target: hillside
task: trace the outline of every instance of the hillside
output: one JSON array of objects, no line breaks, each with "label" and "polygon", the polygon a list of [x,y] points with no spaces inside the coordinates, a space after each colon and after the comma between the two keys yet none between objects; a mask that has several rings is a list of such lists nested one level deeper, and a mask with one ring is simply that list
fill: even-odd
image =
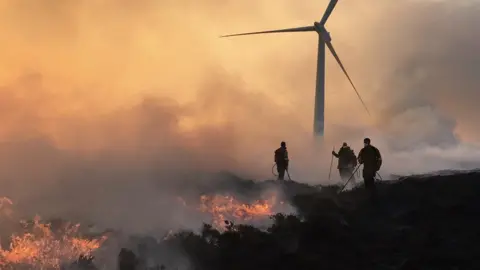
[{"label": "hillside", "polygon": [[[188,191],[191,201],[181,200],[186,210],[192,210],[191,215],[201,211],[212,218],[212,225],[206,224],[196,232],[171,230],[165,235],[130,235],[114,229],[95,235],[86,234],[81,227],[71,226],[59,219],[45,222],[37,218],[24,224],[23,229],[8,243],[7,238],[2,238],[3,246],[11,248],[0,249],[0,268],[5,269],[26,269],[135,270],[168,269],[188,270],[315,269],[480,269],[479,249],[476,244],[480,237],[478,233],[480,226],[480,173],[473,171],[453,174],[410,176],[396,181],[378,182],[379,201],[373,205],[362,187],[338,194],[338,186],[316,187],[294,182],[272,181],[248,181],[229,174],[221,174],[204,182],[198,182]],[[259,199],[273,192],[274,196],[264,203]],[[2,211],[11,203],[8,199],[4,199]],[[72,265],[65,268],[80,254],[85,254]],[[294,214],[274,214],[279,211]]]},{"label": "hillside", "polygon": [[[226,232],[221,233],[206,224],[201,235],[187,232],[183,232],[168,240],[168,245],[182,249],[196,269],[239,269],[386,269],[480,269],[480,248],[476,245],[480,237],[478,233],[480,226],[480,173],[470,172],[451,175],[408,177],[398,181],[379,183],[379,205],[371,205],[360,188],[337,195],[334,187],[319,189],[292,182],[283,184],[288,198],[299,211],[299,216],[288,216],[277,214],[274,218],[275,223],[265,232],[250,226],[230,224]],[[248,190],[260,185],[273,185],[279,183],[269,182],[258,183],[237,180],[237,188]]]}]

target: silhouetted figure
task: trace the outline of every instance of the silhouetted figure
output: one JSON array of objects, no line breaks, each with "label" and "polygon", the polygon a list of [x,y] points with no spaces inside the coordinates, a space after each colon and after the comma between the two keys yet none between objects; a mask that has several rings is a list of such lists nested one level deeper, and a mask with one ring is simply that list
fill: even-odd
[{"label": "silhouetted figure", "polygon": [[131,250],[124,248],[122,248],[118,256],[118,270],[136,270],[136,265],[137,267],[138,261],[136,256]]},{"label": "silhouetted figure", "polygon": [[348,146],[346,142],[345,141],[337,154],[335,151],[332,151],[332,155],[334,155],[337,159],[338,157],[338,165],[337,167],[339,171],[340,176],[342,180],[347,181],[352,177],[352,181],[355,182],[356,180],[354,175],[353,174],[354,170],[357,165],[357,158],[353,150]]},{"label": "silhouetted figure", "polygon": [[380,168],[382,164],[382,160],[381,155],[378,149],[371,145],[371,140],[368,138],[364,138],[364,147],[359,153],[358,158],[358,162],[364,165],[363,170],[363,176],[366,189],[370,191],[371,198],[374,202],[376,200],[376,196],[375,177],[377,172]]},{"label": "silhouetted figure", "polygon": [[278,175],[278,180],[284,180],[285,173],[288,169],[289,160],[288,155],[288,153],[285,142],[281,142],[281,147],[276,150],[275,153],[274,158],[274,162],[276,163]]}]

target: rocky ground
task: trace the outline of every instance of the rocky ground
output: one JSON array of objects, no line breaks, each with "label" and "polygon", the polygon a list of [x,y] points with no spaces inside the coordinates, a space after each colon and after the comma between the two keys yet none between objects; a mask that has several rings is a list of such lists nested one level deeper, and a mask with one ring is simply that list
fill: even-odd
[{"label": "rocky ground", "polygon": [[[209,270],[300,269],[383,269],[387,270],[402,269],[480,269],[480,247],[476,244],[480,238],[480,172],[469,172],[452,175],[409,177],[396,181],[378,183],[379,200],[377,204],[373,204],[367,199],[362,187],[349,191],[337,194],[337,187],[313,187],[292,182],[281,183],[268,181],[259,183],[235,179],[226,187],[249,193],[259,191],[269,185],[280,185],[286,194],[287,198],[298,210],[298,216],[287,216],[279,214],[273,217],[275,223],[265,232],[250,226],[231,224],[226,232],[221,233],[206,224],[201,234],[183,232],[168,240],[169,245],[181,249],[190,260],[195,269]],[[124,249],[124,263],[120,270],[142,269],[127,265],[137,256]],[[83,269],[90,269],[86,263]]]}]

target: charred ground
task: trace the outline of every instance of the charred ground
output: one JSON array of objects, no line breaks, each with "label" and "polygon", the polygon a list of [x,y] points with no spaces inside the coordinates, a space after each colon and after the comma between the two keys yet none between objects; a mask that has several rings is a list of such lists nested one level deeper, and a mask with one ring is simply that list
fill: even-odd
[{"label": "charred ground", "polygon": [[[479,231],[480,195],[480,172],[466,172],[446,175],[406,177],[397,181],[378,182],[379,199],[377,204],[372,204],[361,187],[338,194],[339,186],[315,187],[294,182],[266,181],[260,182],[245,180],[226,173],[190,188],[204,194],[234,194],[239,197],[258,198],[267,191],[275,191],[282,196],[278,199],[294,206],[297,215],[276,214],[271,217],[273,224],[266,229],[224,221],[228,225],[220,231],[214,226],[205,224],[199,232],[183,231],[169,235],[161,240],[150,236],[135,236],[106,253],[92,253],[98,258],[83,256],[71,266],[63,269],[104,269],[102,260],[116,260],[120,247],[124,247],[118,256],[120,270],[175,269],[196,269],[200,270],[231,269],[386,269],[480,269],[479,249],[476,242],[480,239]],[[31,243],[42,244],[50,249],[56,240],[50,236]],[[61,227],[62,221],[51,222],[48,230],[40,224],[35,226],[47,232],[56,231],[55,227]],[[70,243],[90,243],[88,239],[66,238]],[[106,245],[116,239],[114,231],[108,233]],[[31,263],[22,268],[17,264],[4,269],[31,269]],[[34,260],[41,255],[47,251],[41,251],[30,259]],[[155,263],[144,263],[155,256]],[[9,256],[18,256],[9,252]]]},{"label": "charred ground", "polygon": [[[205,224],[201,234],[182,232],[167,240],[168,245],[182,250],[190,260],[195,269],[337,269],[480,269],[480,263],[478,246],[480,222],[480,173],[472,172],[440,176],[407,177],[397,181],[379,183],[379,203],[373,206],[366,198],[362,188],[356,189],[336,195],[337,187],[312,187],[293,182],[280,183],[276,182],[263,182],[257,183],[232,177],[226,187],[250,193],[262,190],[268,185],[281,186],[287,198],[298,210],[298,216],[278,214],[272,217],[274,224],[265,232],[250,226],[229,224],[227,231],[220,232]],[[133,269],[126,266],[122,269]]]}]

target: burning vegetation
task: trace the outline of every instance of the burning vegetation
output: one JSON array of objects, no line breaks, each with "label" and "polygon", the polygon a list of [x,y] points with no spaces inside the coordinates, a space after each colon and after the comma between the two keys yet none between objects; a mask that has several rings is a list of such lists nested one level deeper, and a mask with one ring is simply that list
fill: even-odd
[{"label": "burning vegetation", "polygon": [[[20,221],[20,231],[10,236],[10,243],[8,248],[0,247],[0,265],[1,269],[39,269],[43,270],[52,269],[59,269],[63,263],[75,261],[81,256],[90,256],[95,250],[99,248],[106,239],[105,235],[95,239],[89,239],[86,237],[82,237],[79,231],[80,224],[65,223],[54,229],[51,223],[46,223],[41,220],[40,216],[36,216],[32,221]],[[1,218],[10,217],[12,212],[11,207],[12,201],[7,198],[0,199],[0,208]]]},{"label": "burning vegetation", "polygon": [[192,203],[188,203],[183,198],[178,197],[179,202],[185,207],[189,209],[193,209],[202,213],[208,214],[209,218],[208,222],[216,229],[220,231],[225,231],[227,226],[226,221],[232,222],[236,224],[240,224],[260,222],[268,219],[278,211],[278,207],[284,205],[284,201],[279,201],[277,195],[270,195],[265,199],[259,199],[247,202],[229,194],[222,194],[204,195],[206,194],[200,196],[199,201]]},{"label": "burning vegetation", "polygon": [[[319,188],[309,187],[312,192],[301,192],[305,187],[297,183],[289,182],[284,196],[299,212],[295,215],[275,214],[269,227],[265,230],[242,224],[231,226],[225,224],[224,220],[249,223],[269,217],[283,208],[276,197],[247,203],[228,195],[204,195],[188,205],[184,200],[179,199],[185,208],[210,216],[214,226],[204,225],[200,233],[189,231],[171,232],[162,240],[147,235],[115,247],[114,252],[118,255],[108,267],[96,260],[88,267],[82,266],[74,269],[117,269],[121,270],[146,269],[252,269],[360,269],[479,269],[477,238],[480,222],[478,216],[480,205],[480,174],[476,172],[453,175],[424,177],[420,178],[410,177],[397,182],[379,183],[379,201],[375,205],[365,198],[364,189],[356,189],[337,194],[338,187]],[[88,254],[93,253],[102,259],[101,252],[111,243],[104,243],[105,238],[82,237],[79,225],[60,226],[55,222],[43,223],[38,216],[31,222],[23,223],[23,228],[10,238],[10,249],[0,249],[0,270],[44,269],[61,269],[62,262],[83,257],[83,265],[90,263]],[[11,201],[4,199],[0,201],[1,227],[9,220]],[[110,236],[109,241],[116,237]]]},{"label": "burning vegetation", "polygon": [[[92,237],[81,234],[81,225],[63,222],[46,222],[38,215],[32,220],[15,222],[13,207],[13,203],[8,197],[0,198],[0,223],[11,222],[17,224],[14,232],[8,238],[8,244],[3,240],[4,246],[0,246],[0,269],[40,269],[44,270],[62,269],[62,265],[71,263],[80,258],[91,258],[94,252],[100,248],[108,238],[104,236]],[[250,203],[246,203],[231,195],[202,195],[197,202],[190,206],[182,198],[178,198],[185,208],[207,214],[212,226],[219,231],[226,231],[228,225],[226,221],[237,223],[248,223],[265,220],[274,214],[274,207],[284,202],[278,202],[276,196],[271,196],[267,199],[255,200]],[[164,240],[176,235],[172,229],[170,233]]]},{"label": "burning vegetation", "polygon": [[266,200],[257,200],[249,204],[241,202],[232,196],[228,195],[215,195],[211,196],[203,195],[200,198],[200,211],[211,214],[212,218],[212,225],[219,230],[224,230],[226,225],[225,221],[227,220],[236,223],[242,223],[250,221],[254,219],[264,219],[269,217],[274,214],[273,208],[276,204],[276,196]]}]

